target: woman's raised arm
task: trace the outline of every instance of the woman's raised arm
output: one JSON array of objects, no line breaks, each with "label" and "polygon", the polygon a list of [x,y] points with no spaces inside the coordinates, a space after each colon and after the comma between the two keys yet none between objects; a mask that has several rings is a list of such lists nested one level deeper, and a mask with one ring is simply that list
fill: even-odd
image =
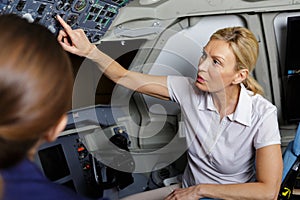
[{"label": "woman's raised arm", "polygon": [[110,57],[104,53],[99,50],[96,46],[89,41],[82,29],[77,29],[73,30],[60,16],[57,16],[57,20],[59,21],[63,28],[59,33],[57,39],[63,48],[70,53],[90,59],[95,62],[101,71],[109,78],[116,83],[135,91],[145,94],[160,98],[165,100],[169,99],[169,95],[167,85],[167,76],[156,76],[130,71],[124,68],[118,63]]}]

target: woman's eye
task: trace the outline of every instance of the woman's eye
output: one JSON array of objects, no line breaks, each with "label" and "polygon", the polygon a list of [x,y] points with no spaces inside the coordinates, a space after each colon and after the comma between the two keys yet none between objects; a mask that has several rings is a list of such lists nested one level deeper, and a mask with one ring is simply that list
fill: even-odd
[{"label": "woman's eye", "polygon": [[215,65],[220,65],[220,62],[219,61],[214,59],[213,62]]}]

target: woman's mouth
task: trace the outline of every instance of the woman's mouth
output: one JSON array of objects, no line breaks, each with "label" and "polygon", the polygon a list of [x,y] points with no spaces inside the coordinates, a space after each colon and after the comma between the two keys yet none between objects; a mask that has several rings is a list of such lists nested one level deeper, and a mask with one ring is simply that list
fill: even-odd
[{"label": "woman's mouth", "polygon": [[197,76],[197,82],[201,83],[205,83],[207,81],[201,76]]}]

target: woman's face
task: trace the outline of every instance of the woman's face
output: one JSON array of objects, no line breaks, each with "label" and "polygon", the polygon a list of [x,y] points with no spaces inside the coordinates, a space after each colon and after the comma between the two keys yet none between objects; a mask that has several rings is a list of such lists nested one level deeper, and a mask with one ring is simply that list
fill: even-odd
[{"label": "woman's face", "polygon": [[201,90],[204,91],[214,92],[223,91],[227,87],[232,84],[238,73],[235,69],[236,64],[236,60],[234,55],[228,43],[222,40],[217,40],[215,39],[210,41],[203,49],[203,54],[200,59],[198,69],[197,77],[195,85]]}]

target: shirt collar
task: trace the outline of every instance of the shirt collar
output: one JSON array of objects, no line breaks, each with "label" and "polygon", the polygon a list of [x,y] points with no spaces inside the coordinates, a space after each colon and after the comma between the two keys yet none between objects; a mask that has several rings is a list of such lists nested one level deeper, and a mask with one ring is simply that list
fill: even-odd
[{"label": "shirt collar", "polygon": [[231,114],[227,117],[232,121],[236,121],[247,126],[251,126],[251,122],[252,106],[252,100],[251,95],[253,95],[253,93],[252,92],[247,90],[243,84],[241,83],[240,85],[241,87],[238,104],[234,113]]},{"label": "shirt collar", "polygon": [[199,110],[206,110],[217,111],[214,105],[211,94],[207,92],[204,93],[204,94],[200,96],[198,107]]},{"label": "shirt collar", "polygon": [[[241,87],[238,104],[234,113],[228,115],[228,118],[232,121],[236,121],[247,126],[251,126],[251,122],[252,104],[252,100],[250,96],[251,91],[248,91],[242,83],[240,85]],[[209,92],[205,92],[203,96],[200,96],[198,108],[200,110],[206,110],[217,111],[215,107],[213,102],[212,97]]]}]

